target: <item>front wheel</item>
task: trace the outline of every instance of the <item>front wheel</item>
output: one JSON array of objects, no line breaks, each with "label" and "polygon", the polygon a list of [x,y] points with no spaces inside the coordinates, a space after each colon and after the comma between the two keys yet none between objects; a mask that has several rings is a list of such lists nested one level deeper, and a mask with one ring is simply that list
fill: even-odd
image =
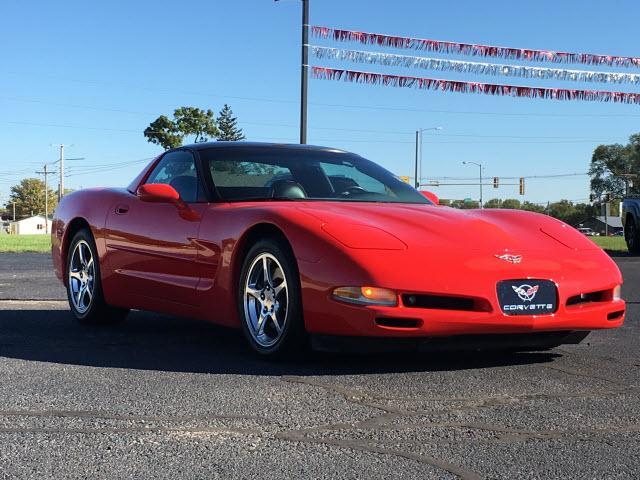
[{"label": "front wheel", "polygon": [[126,318],[128,310],[111,307],[105,303],[102,291],[99,259],[93,237],[90,231],[84,229],[77,232],[71,240],[67,263],[67,295],[72,314],[80,323],[93,324],[115,323]]},{"label": "front wheel", "polygon": [[633,254],[640,254],[640,233],[635,222],[633,218],[629,217],[625,223],[624,233],[625,239],[629,252]]},{"label": "front wheel", "polygon": [[266,239],[258,242],[250,249],[243,264],[239,281],[238,296],[238,310],[244,334],[252,348],[259,354],[273,357],[300,351],[307,344],[302,315],[301,296],[297,267],[289,250],[282,242],[275,239]]}]

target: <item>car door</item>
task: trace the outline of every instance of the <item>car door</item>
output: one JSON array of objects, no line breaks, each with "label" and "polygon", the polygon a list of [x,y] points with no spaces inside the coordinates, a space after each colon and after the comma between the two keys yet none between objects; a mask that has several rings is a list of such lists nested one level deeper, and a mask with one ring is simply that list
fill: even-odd
[{"label": "car door", "polygon": [[196,289],[200,276],[197,264],[197,240],[201,217],[206,204],[193,154],[185,149],[166,153],[151,171],[144,184],[163,183],[173,186],[196,216],[186,216],[174,204],[143,201],[138,195],[128,192],[114,204],[108,213],[105,236],[107,251],[107,259],[112,277],[107,283],[139,308],[148,308],[149,301],[154,299],[186,305],[197,305]]}]

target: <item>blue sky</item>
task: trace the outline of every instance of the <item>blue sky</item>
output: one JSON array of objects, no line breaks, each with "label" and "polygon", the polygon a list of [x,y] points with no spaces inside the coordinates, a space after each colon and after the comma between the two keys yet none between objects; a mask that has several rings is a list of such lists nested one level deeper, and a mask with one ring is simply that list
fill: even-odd
[{"label": "blue sky", "polygon": [[[104,185],[126,185],[145,162],[116,165],[155,156],[161,149],[146,142],[141,132],[151,120],[184,104],[217,110],[226,102],[232,106],[249,140],[298,141],[300,6],[299,0],[171,1],[153,0],[94,2],[68,0],[63,2],[2,0],[0,14],[0,203],[5,201],[11,184],[57,158],[56,143],[70,144],[66,156],[85,160],[70,161],[66,186],[74,188]],[[626,142],[629,135],[640,131],[640,106],[588,102],[561,102],[420,91],[310,80],[309,143],[346,148],[378,162],[398,175],[412,175],[415,128],[442,126],[442,132],[425,134],[423,177],[472,177],[478,169],[460,164],[464,160],[484,163],[486,177],[586,173],[593,148],[601,143]],[[311,24],[444,40],[529,48],[640,56],[637,28],[640,6],[636,1],[557,1],[516,2],[488,1],[426,2],[422,0],[311,0]],[[527,181],[526,196],[518,197],[516,185],[485,189],[485,197],[516,197],[542,203],[560,199],[583,200],[588,197],[588,176]],[[393,72],[440,78],[592,89],[639,91],[637,86],[575,83],[387,69]],[[435,187],[434,191],[444,198],[477,197],[477,187]],[[358,49],[369,48],[315,40],[311,43]],[[348,68],[381,71],[384,67],[341,64]],[[312,59],[312,64],[332,67],[339,64]],[[580,65],[565,68],[589,69]]]}]

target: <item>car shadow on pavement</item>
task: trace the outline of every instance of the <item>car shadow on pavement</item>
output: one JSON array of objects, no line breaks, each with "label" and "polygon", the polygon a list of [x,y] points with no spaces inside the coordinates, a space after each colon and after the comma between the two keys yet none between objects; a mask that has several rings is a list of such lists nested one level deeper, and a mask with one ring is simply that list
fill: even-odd
[{"label": "car shadow on pavement", "polygon": [[314,375],[339,375],[408,372],[449,371],[542,363],[551,362],[562,355],[551,352],[526,352],[512,353],[468,352],[347,354],[310,353],[295,361],[271,361],[260,358],[250,350],[239,331],[220,327],[204,322],[135,311],[122,323],[111,326],[84,326],[76,323],[66,310],[0,310],[0,357],[72,365],[108,368],[119,368],[193,373],[256,375],[272,376],[289,375],[307,376]]}]

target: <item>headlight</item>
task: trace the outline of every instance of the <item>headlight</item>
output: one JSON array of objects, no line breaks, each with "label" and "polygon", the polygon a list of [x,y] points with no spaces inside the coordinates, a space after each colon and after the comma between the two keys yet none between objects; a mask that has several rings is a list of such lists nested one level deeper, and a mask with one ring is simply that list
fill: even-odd
[{"label": "headlight", "polygon": [[621,285],[617,285],[613,290],[613,300],[620,300],[621,298]]},{"label": "headlight", "polygon": [[365,305],[390,306],[397,306],[397,295],[395,291],[383,288],[365,286],[363,287],[340,287],[333,290],[333,298],[350,303]]}]

